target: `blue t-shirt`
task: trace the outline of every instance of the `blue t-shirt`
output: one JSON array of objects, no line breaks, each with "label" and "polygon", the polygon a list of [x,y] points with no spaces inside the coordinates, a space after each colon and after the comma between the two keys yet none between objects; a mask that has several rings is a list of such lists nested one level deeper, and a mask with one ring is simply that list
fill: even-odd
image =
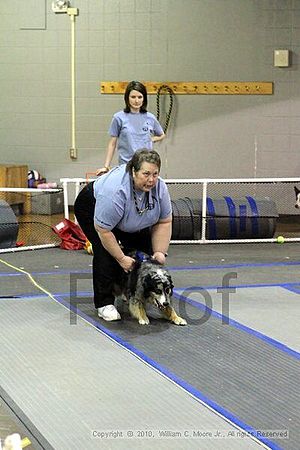
[{"label": "blue t-shirt", "polygon": [[132,233],[154,225],[161,219],[164,219],[171,215],[172,211],[169,193],[165,182],[159,177],[156,184],[149,192],[149,201],[147,199],[148,193],[136,190],[136,198],[139,210],[143,210],[149,202],[151,209],[147,210],[141,214],[137,212],[133,192],[133,187],[131,174],[126,171],[126,164],[121,166],[115,167],[111,171],[97,179],[94,184],[94,194],[96,202],[94,218],[94,222],[101,227],[110,230],[117,228],[126,232]]},{"label": "blue t-shirt", "polygon": [[148,149],[150,150],[154,147],[150,136],[159,136],[163,134],[163,129],[153,114],[148,112],[144,113],[126,113],[123,111],[118,111],[113,117],[109,130],[109,134],[113,137],[118,137],[118,142],[117,147],[119,155],[118,161],[120,165],[128,162],[137,150],[144,149]]}]

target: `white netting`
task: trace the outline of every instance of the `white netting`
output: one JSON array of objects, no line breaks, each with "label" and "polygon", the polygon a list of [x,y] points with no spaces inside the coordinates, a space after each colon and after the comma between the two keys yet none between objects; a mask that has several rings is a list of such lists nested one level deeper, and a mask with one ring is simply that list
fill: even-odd
[{"label": "white netting", "polygon": [[49,190],[13,188],[0,188],[0,252],[10,251],[11,249],[15,249],[39,248],[59,245],[60,240],[51,227],[59,222],[64,216],[64,198],[62,189],[49,189]]},{"label": "white netting", "polygon": [[294,187],[300,184],[300,179],[255,179],[240,180],[167,180],[173,206],[173,226],[172,241],[195,241],[203,243],[222,242],[231,242],[275,241],[277,236],[282,235],[288,240],[298,240],[300,236],[300,218],[299,209],[295,208],[296,199]]},{"label": "white netting", "polygon": [[[189,180],[166,180],[171,197],[173,210],[172,243],[213,243],[254,242],[274,242],[278,236],[284,236],[286,241],[300,241],[300,209],[295,208],[296,199],[294,187],[300,187],[300,178],[280,179],[264,179],[214,180],[209,179]],[[51,227],[61,221],[63,217],[69,218],[69,204],[73,205],[74,199],[87,180],[83,178],[69,179],[61,179],[64,189],[47,189],[49,190],[0,188],[0,252],[18,249],[36,248],[59,245],[60,240]]]}]

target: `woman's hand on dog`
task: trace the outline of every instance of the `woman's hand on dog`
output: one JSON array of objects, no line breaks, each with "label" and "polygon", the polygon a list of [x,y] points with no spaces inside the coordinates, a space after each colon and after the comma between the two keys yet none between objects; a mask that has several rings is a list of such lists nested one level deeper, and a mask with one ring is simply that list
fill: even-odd
[{"label": "woman's hand on dog", "polygon": [[133,258],[129,256],[123,255],[122,258],[118,259],[118,262],[125,272],[129,272],[133,270],[135,262],[135,261]]},{"label": "woman's hand on dog", "polygon": [[162,265],[166,264],[165,263],[166,257],[164,253],[160,252],[154,252],[153,256],[151,257],[160,263]]}]

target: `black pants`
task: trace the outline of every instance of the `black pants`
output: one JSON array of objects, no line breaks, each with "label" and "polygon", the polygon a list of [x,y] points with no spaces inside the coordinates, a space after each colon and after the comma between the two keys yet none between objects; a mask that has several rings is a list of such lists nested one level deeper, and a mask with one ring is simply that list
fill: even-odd
[{"label": "black pants", "polygon": [[[114,304],[113,286],[114,282],[122,276],[123,270],[118,263],[103,246],[94,226],[94,221],[95,199],[93,193],[93,183],[90,183],[84,187],[75,200],[74,209],[75,215],[80,226],[88,239],[91,243],[93,248],[93,281],[94,299],[95,309],[109,304]],[[139,250],[149,254],[152,254],[151,237],[150,229],[147,228],[135,233],[126,233],[116,228],[111,231],[122,245],[125,254],[131,250]]]}]

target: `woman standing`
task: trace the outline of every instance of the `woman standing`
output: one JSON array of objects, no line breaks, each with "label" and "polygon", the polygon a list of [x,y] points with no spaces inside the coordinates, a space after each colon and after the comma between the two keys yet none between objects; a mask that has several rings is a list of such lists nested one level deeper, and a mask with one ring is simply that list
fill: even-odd
[{"label": "woman standing", "polygon": [[116,149],[118,150],[118,161],[119,165],[126,163],[130,160],[135,152],[140,148],[151,150],[153,147],[153,142],[161,141],[165,136],[162,127],[152,113],[147,112],[147,94],[146,87],[141,83],[137,81],[133,81],[128,84],[124,94],[125,106],[124,110],[115,113],[110,126],[109,133],[111,137],[108,144],[104,166],[96,171],[97,176],[110,171],[110,165]]},{"label": "woman standing", "polygon": [[93,251],[93,277],[94,303],[99,316],[107,321],[120,320],[120,315],[114,305],[113,285],[115,280],[121,276],[123,269],[126,273],[132,270],[135,260],[127,254],[129,250],[138,250],[149,254],[160,263],[164,264],[171,236],[172,213],[170,197],[165,183],[159,176],[161,161],[157,151],[143,149],[136,152],[128,163],[114,168],[107,174],[98,178],[95,182],[89,183],[79,194],[75,201],[74,210],[77,219],[88,240],[92,243]]}]

